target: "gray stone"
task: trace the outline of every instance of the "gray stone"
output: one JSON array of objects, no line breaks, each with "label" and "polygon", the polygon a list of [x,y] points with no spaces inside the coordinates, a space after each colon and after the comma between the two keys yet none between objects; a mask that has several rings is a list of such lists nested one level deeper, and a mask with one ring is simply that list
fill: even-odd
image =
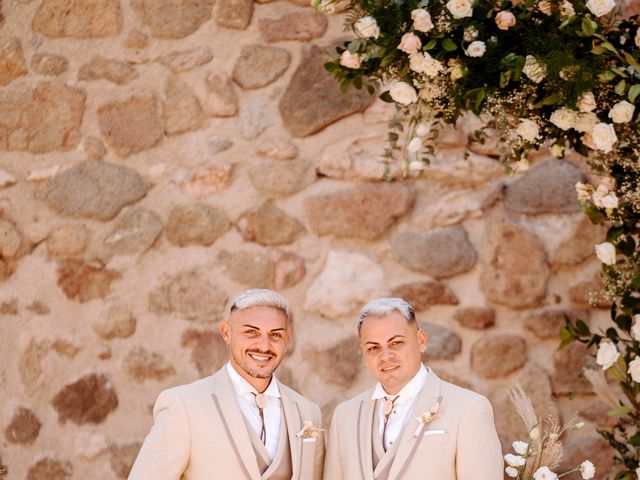
[{"label": "gray stone", "polygon": [[35,14],[32,23],[32,30],[43,34],[48,37],[54,38],[67,37],[87,38],[104,37],[114,37],[120,33],[123,22],[123,17],[119,0],[43,0]]},{"label": "gray stone", "polygon": [[174,313],[188,320],[208,321],[217,319],[223,314],[225,305],[228,298],[225,292],[216,285],[211,284],[203,275],[196,271],[183,271],[172,277],[165,279],[164,283],[152,292],[149,296],[150,310],[155,313]]},{"label": "gray stone", "polygon": [[5,437],[8,442],[15,444],[24,444],[29,445],[33,443],[38,436],[42,424],[32,411],[24,407],[20,407],[15,410],[10,423],[5,430]]},{"label": "gray stone", "polygon": [[142,445],[140,442],[130,442],[132,443],[120,444],[111,444],[108,449],[109,457],[109,463],[112,471],[118,479],[125,480],[127,479]]},{"label": "gray stone", "polygon": [[85,108],[86,94],[83,90],[49,82],[40,82],[34,90],[15,92],[4,91],[0,93],[0,121],[3,125],[0,129],[0,149],[19,151],[27,151],[34,154],[45,153],[59,150],[66,151],[73,149],[79,144],[81,137],[79,132]]},{"label": "gray stone", "polygon": [[275,119],[266,100],[259,97],[254,99],[243,102],[240,108],[239,120],[241,135],[247,140],[251,140],[256,138],[267,129],[276,123]]},{"label": "gray stone", "polygon": [[233,141],[227,138],[218,138],[220,139],[215,139],[208,142],[207,145],[209,154],[214,155],[218,153],[223,152],[229,149],[233,146]]},{"label": "gray stone", "polygon": [[525,173],[524,175],[507,186],[504,202],[507,209],[513,212],[528,214],[555,213],[568,213],[578,211],[579,207],[575,192],[575,183],[585,180],[579,168],[567,161],[552,159],[536,165]]},{"label": "gray stone", "polygon": [[205,117],[203,109],[198,99],[187,83],[175,76],[172,75],[168,77],[165,88],[165,99],[163,105],[163,110],[164,130],[167,135],[172,135],[200,129],[204,126]]},{"label": "gray stone", "polygon": [[325,127],[346,116],[365,110],[376,96],[368,94],[366,89],[359,90],[351,89],[344,95],[340,90],[339,85],[328,72],[324,69],[323,65],[326,61],[326,50],[318,46],[310,45],[305,47],[298,66],[292,77],[288,86],[279,103],[279,109],[285,127],[296,137],[305,137],[317,132]]},{"label": "gray stone", "polygon": [[124,85],[138,76],[134,68],[129,64],[115,60],[109,59],[98,55],[93,57],[90,61],[82,66],[79,71],[77,77],[79,81],[93,81],[103,79],[119,85]]},{"label": "gray stone", "polygon": [[201,330],[189,329],[184,332],[181,338],[181,343],[182,347],[191,349],[191,359],[201,377],[211,375],[225,364],[228,358],[228,348],[224,340],[219,332],[210,329],[206,330]]},{"label": "gray stone", "polygon": [[255,89],[263,87],[277,80],[287,69],[291,60],[291,55],[286,49],[278,47],[258,45],[244,45],[233,69],[232,76],[233,80],[240,86],[245,89]]},{"label": "gray stone", "polygon": [[67,461],[52,457],[44,457],[34,463],[29,469],[27,473],[26,480],[72,480],[73,470],[71,463]]},{"label": "gray stone", "polygon": [[275,19],[260,19],[258,26],[262,36],[267,42],[294,41],[308,42],[313,39],[322,37],[326,32],[328,25],[327,16],[321,13],[307,12],[292,12]]},{"label": "gray stone", "polygon": [[214,0],[182,0],[177,2],[173,0],[132,0],[131,5],[140,21],[149,28],[153,37],[172,39],[181,39],[193,33],[211,18]]},{"label": "gray stone", "polygon": [[578,319],[589,322],[589,311],[570,310],[559,308],[548,308],[540,310],[531,312],[524,318],[524,326],[536,336],[541,339],[557,338],[559,340],[561,327],[565,325],[565,316],[573,320]]},{"label": "gray stone", "polygon": [[215,8],[215,17],[218,24],[224,27],[242,30],[246,29],[250,24],[254,8],[254,0],[217,0]]},{"label": "gray stone", "polygon": [[93,373],[84,376],[77,381],[67,385],[54,396],[52,404],[58,414],[59,422],[64,423],[69,420],[78,425],[90,423],[97,424],[102,423],[108,415],[118,407],[118,399],[109,378],[102,374]]},{"label": "gray stone", "polygon": [[114,305],[109,307],[103,316],[99,317],[92,325],[95,332],[102,338],[109,340],[115,338],[128,338],[135,332],[137,320],[128,309],[120,305]]},{"label": "gray stone", "polygon": [[459,301],[458,297],[445,285],[439,282],[431,281],[425,281],[423,282],[414,282],[401,285],[392,290],[392,296],[403,298],[412,306],[415,311],[420,311],[428,309],[431,305],[457,305]]},{"label": "gray stone", "polygon": [[110,290],[110,286],[113,281],[120,278],[121,274],[115,270],[106,268],[103,264],[96,262],[90,263],[86,263],[82,260],[76,259],[68,259],[59,263],[57,282],[60,287],[69,299],[76,300],[82,303],[99,298],[105,298],[108,294]]},{"label": "gray stone", "polygon": [[210,245],[224,233],[228,230],[230,224],[225,213],[217,208],[208,205],[200,204],[187,205],[174,207],[171,212],[166,227],[166,235],[168,240],[175,245],[181,246],[194,245],[202,245],[206,246]]},{"label": "gray stone", "polygon": [[462,345],[462,341],[459,336],[450,330],[437,324],[420,322],[420,325],[427,335],[428,339],[428,345],[425,353],[422,354],[422,360],[426,362],[433,360],[451,360],[461,351]]},{"label": "gray stone", "polygon": [[521,336],[501,334],[502,335],[493,335],[482,338],[474,343],[471,350],[471,367],[474,372],[485,378],[501,378],[521,368],[525,363],[527,359],[527,350],[525,341]]},{"label": "gray stone", "polygon": [[205,108],[205,115],[217,117],[226,117],[235,116],[238,112],[238,102],[231,79],[223,75],[216,73],[209,73],[205,80],[208,92]]},{"label": "gray stone", "polygon": [[461,308],[455,311],[452,318],[457,321],[462,326],[476,330],[482,330],[495,326],[495,312],[493,308],[487,307],[468,307],[464,308]]},{"label": "gray stone", "polygon": [[254,241],[263,245],[279,245],[288,244],[294,242],[305,229],[297,219],[291,217],[271,202],[266,202],[258,207],[243,213],[237,223],[238,228],[242,234],[245,241]]},{"label": "gray stone", "polygon": [[286,162],[278,161],[267,161],[255,162],[249,165],[248,171],[249,177],[255,189],[265,198],[271,199],[290,195],[297,192],[315,180],[316,174],[310,162],[300,159]]},{"label": "gray stone", "polygon": [[594,255],[594,245],[603,241],[606,235],[604,225],[593,225],[586,215],[580,215],[578,222],[574,225],[566,241],[562,242],[556,249],[550,252],[550,262],[555,266],[571,266],[579,264]]},{"label": "gray stone", "polygon": [[176,373],[175,368],[167,362],[161,354],[157,352],[150,352],[139,346],[135,346],[124,358],[123,366],[129,377],[139,383],[149,379],[160,381]]},{"label": "gray stone", "polygon": [[409,231],[403,232],[393,237],[391,242],[394,253],[402,265],[408,268],[425,273],[437,279],[445,278],[468,271],[476,264],[477,253],[469,240],[465,229],[461,226],[449,226],[426,232],[415,232]]},{"label": "gray stone", "polygon": [[65,225],[57,228],[50,233],[47,239],[47,244],[48,256],[56,258],[67,258],[80,257],[85,251],[89,243],[91,233],[85,225],[79,224],[74,225]]},{"label": "gray stone", "polygon": [[333,193],[305,198],[304,207],[311,229],[319,235],[331,234],[337,237],[353,237],[373,240],[388,232],[395,222],[410,209],[413,203],[413,192],[403,184],[376,184],[370,183]]},{"label": "gray stone", "polygon": [[142,253],[146,251],[151,247],[162,232],[163,226],[161,221],[156,214],[148,210],[134,207],[125,211],[117,220],[112,231],[103,239],[103,251],[100,253],[102,258],[107,260],[116,255],[133,255]]},{"label": "gray stone", "polygon": [[275,277],[274,264],[267,256],[259,253],[252,253],[244,251],[238,252],[231,252],[223,249],[218,256],[218,262],[221,266],[225,274],[234,281],[242,285],[254,288],[273,288]]},{"label": "gray stone", "polygon": [[343,389],[347,389],[353,384],[361,370],[362,360],[362,356],[358,339],[354,334],[339,341],[333,346],[327,349],[307,348],[305,351],[305,357],[309,360],[313,367],[312,371],[317,375],[325,382],[335,385]]},{"label": "gray stone", "polygon": [[133,96],[127,100],[112,102],[103,105],[97,110],[98,122],[102,135],[119,156],[125,157],[132,153],[136,153],[151,148],[162,140],[164,128],[158,112],[155,97],[147,95],[145,96]]},{"label": "gray stone", "polygon": [[534,307],[540,305],[546,294],[547,282],[550,273],[544,248],[536,236],[521,225],[510,221],[504,217],[498,217],[487,222],[485,229],[487,238],[486,253],[483,259],[480,280],[480,288],[489,300],[496,303],[518,309]]},{"label": "gray stone", "polygon": [[19,77],[27,74],[28,72],[26,65],[25,58],[19,38],[10,38],[0,44],[0,85],[6,86],[14,80]]},{"label": "gray stone", "polygon": [[104,221],[114,218],[123,207],[139,200],[144,197],[152,185],[146,181],[135,171],[125,166],[94,160],[90,160],[79,164],[54,176],[48,183],[43,191],[43,197],[51,208],[61,215],[76,217],[92,218]]},{"label": "gray stone", "polygon": [[555,352],[553,356],[553,360],[554,370],[552,376],[552,385],[553,391],[556,396],[566,395],[585,394],[594,393],[590,383],[583,374],[582,371],[586,364],[591,358],[589,351],[584,344],[575,342],[562,349]]},{"label": "gray stone", "polygon": [[156,60],[171,69],[174,73],[178,73],[188,71],[205,64],[209,62],[213,59],[213,54],[211,48],[206,45],[182,51],[175,51],[160,57]]}]

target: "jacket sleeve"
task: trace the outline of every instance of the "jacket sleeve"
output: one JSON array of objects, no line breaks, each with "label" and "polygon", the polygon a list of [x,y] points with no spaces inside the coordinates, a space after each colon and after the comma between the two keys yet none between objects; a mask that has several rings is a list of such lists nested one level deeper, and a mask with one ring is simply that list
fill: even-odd
[{"label": "jacket sleeve", "polygon": [[338,417],[337,412],[334,412],[329,432],[329,435],[324,467],[324,479],[329,480],[344,480],[344,475],[341,457],[341,448],[338,431]]},{"label": "jacket sleeve", "polygon": [[456,470],[457,480],[500,480],[504,479],[502,450],[495,427],[492,405],[484,396],[476,396],[469,403],[464,410],[457,437],[456,460]]},{"label": "jacket sleeve", "polygon": [[159,395],[153,410],[154,422],[153,427],[145,439],[140,451],[129,475],[128,480],[179,480],[188,464],[190,453],[190,437],[188,416],[183,402],[178,394],[171,390],[166,390]]}]

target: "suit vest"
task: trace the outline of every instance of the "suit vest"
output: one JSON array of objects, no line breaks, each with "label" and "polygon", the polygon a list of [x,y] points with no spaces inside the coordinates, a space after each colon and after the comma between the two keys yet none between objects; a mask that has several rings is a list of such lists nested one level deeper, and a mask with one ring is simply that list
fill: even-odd
[{"label": "suit vest", "polygon": [[280,429],[280,439],[274,459],[271,461],[265,446],[257,435],[252,427],[245,421],[246,426],[261,475],[262,480],[291,480],[293,474],[290,447],[286,422],[284,413],[283,411]]},{"label": "suit vest", "polygon": [[397,439],[385,453],[380,433],[379,432],[379,415],[377,415],[377,403],[381,400],[377,400],[374,409],[372,432],[372,455],[374,470],[374,480],[385,480],[388,478],[393,462],[394,461],[402,433],[402,431]]}]

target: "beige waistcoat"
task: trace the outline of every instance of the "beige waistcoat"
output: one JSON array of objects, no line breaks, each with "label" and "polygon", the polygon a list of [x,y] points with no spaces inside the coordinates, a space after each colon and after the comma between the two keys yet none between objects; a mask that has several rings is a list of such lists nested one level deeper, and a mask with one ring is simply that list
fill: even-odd
[{"label": "beige waistcoat", "polygon": [[372,434],[372,455],[374,470],[374,480],[385,480],[388,478],[393,461],[395,457],[399,442],[397,441],[392,444],[390,449],[385,452],[379,432],[379,425],[378,416],[376,413],[376,407],[374,407]]},{"label": "beige waistcoat", "polygon": [[283,411],[280,429],[280,441],[273,462],[269,457],[268,453],[265,446],[252,428],[247,422],[246,425],[261,475],[262,480],[291,480],[293,474],[289,441],[287,427],[284,413]]}]

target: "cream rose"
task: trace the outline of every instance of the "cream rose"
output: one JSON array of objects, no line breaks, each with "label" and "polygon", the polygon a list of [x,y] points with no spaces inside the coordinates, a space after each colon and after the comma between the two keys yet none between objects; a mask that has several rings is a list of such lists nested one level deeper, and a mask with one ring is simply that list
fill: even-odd
[{"label": "cream rose", "polygon": [[612,243],[608,242],[603,242],[595,245],[595,249],[596,255],[599,260],[606,265],[614,265],[616,262],[616,251],[615,247]]},{"label": "cream rose", "polygon": [[601,184],[597,188],[594,192],[592,198],[594,205],[600,208],[609,208],[613,209],[618,208],[618,199],[615,193],[608,190],[606,186]]},{"label": "cream rose", "polygon": [[516,18],[512,12],[506,11],[499,11],[495,18],[495,22],[498,28],[505,31],[513,27],[516,23]]},{"label": "cream rose", "polygon": [[612,124],[602,123],[598,123],[593,128],[591,135],[591,139],[595,148],[595,149],[603,151],[605,153],[609,153],[612,149],[617,140],[615,130]]},{"label": "cream rose", "polygon": [[410,69],[418,73],[422,73],[431,78],[434,77],[442,70],[443,66],[441,62],[435,59],[430,54],[426,53],[415,53],[410,56]]},{"label": "cream rose", "polygon": [[380,35],[380,30],[378,25],[376,21],[372,16],[366,16],[355,22],[354,26],[354,30],[357,36],[363,38],[372,38],[377,39]]},{"label": "cream rose", "polygon": [[599,17],[608,14],[616,5],[614,0],[589,0],[586,2],[586,6],[595,16]]},{"label": "cream rose", "polygon": [[591,133],[595,125],[599,123],[598,117],[593,113],[577,113],[575,117],[574,128],[578,131],[582,133]]},{"label": "cream rose", "polygon": [[419,37],[413,33],[409,32],[404,34],[401,39],[401,43],[396,47],[406,53],[411,54],[418,52],[422,45]]},{"label": "cream rose", "polygon": [[361,61],[360,56],[357,52],[352,54],[349,50],[345,50],[342,54],[340,58],[340,64],[348,68],[357,69],[361,67]]},{"label": "cream rose", "polygon": [[539,137],[539,127],[537,123],[531,120],[527,119],[521,119],[519,124],[517,128],[517,134],[521,137],[526,141],[531,142],[535,142]]},{"label": "cream rose", "polygon": [[450,0],[446,3],[446,7],[454,18],[459,19],[467,17],[471,17],[473,13],[472,3],[468,0]]},{"label": "cream rose", "polygon": [[578,100],[577,105],[579,111],[585,113],[591,112],[597,107],[596,103],[595,98],[592,92],[588,91],[582,93]]},{"label": "cream rose", "polygon": [[466,54],[471,57],[482,57],[486,51],[486,45],[483,41],[477,40],[470,43],[466,50]]},{"label": "cream rose", "polygon": [[635,359],[630,362],[628,368],[628,372],[631,376],[634,382],[639,383],[640,383],[640,357],[636,357]]},{"label": "cream rose", "polygon": [[611,118],[614,123],[626,123],[632,120],[635,108],[635,106],[629,102],[624,100],[615,104],[608,113],[608,117]]},{"label": "cream rose", "polygon": [[546,76],[546,66],[542,63],[538,61],[535,57],[531,55],[527,55],[525,58],[525,64],[522,71],[529,79],[535,83],[540,83]]},{"label": "cream rose", "polygon": [[413,87],[405,82],[395,82],[388,91],[390,95],[394,101],[403,105],[409,105],[416,102],[418,98],[416,91]]},{"label": "cream rose", "polygon": [[561,107],[553,112],[550,117],[550,122],[562,130],[567,130],[575,127],[577,116],[577,112],[576,112],[565,107]]},{"label": "cream rose", "polygon": [[640,29],[639,27],[634,38],[634,42],[636,46],[640,48]]},{"label": "cream rose", "polygon": [[640,341],[640,314],[635,314],[633,317],[634,321],[631,330],[631,334],[635,341]]},{"label": "cream rose", "polygon": [[580,203],[584,203],[592,199],[591,195],[593,190],[591,185],[580,182],[575,183],[575,189],[577,194],[577,198]]},{"label": "cream rose", "polygon": [[425,33],[430,31],[434,26],[429,12],[424,9],[420,8],[418,9],[414,9],[411,13],[411,17],[413,21],[413,29]]}]

